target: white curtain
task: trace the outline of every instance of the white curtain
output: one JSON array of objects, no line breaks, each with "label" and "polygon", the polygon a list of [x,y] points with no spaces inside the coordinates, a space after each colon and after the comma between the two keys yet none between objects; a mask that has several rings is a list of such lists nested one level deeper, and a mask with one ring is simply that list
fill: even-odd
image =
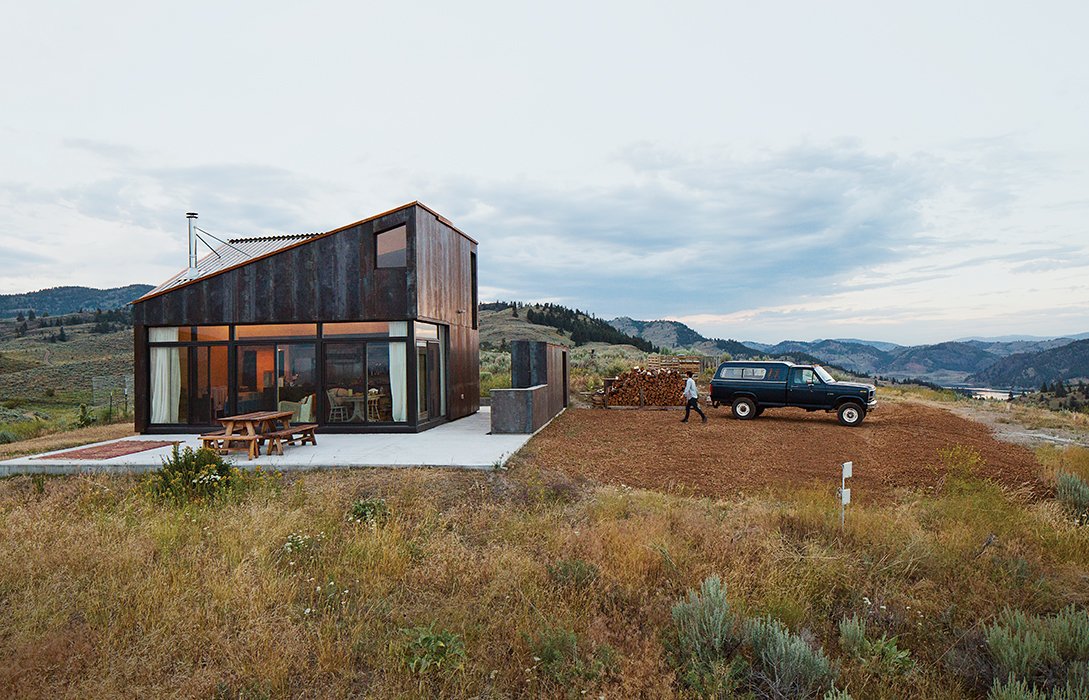
[{"label": "white curtain", "polygon": [[407,377],[406,344],[402,342],[389,342],[389,364],[391,387],[392,418],[396,422],[404,422],[407,418]]},{"label": "white curtain", "polygon": [[[180,354],[185,348],[154,347],[150,353],[150,397],[150,423],[177,423],[179,418],[179,408],[181,393],[181,371]],[[179,337],[178,328],[174,327],[148,328],[149,342],[178,342]]]}]

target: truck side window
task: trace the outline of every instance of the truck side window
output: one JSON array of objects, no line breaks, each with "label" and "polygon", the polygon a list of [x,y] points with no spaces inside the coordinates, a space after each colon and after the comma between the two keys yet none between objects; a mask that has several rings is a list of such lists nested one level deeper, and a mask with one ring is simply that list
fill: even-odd
[{"label": "truck side window", "polygon": [[791,384],[802,385],[814,382],[815,379],[813,370],[809,369],[797,369],[792,371],[791,378]]}]

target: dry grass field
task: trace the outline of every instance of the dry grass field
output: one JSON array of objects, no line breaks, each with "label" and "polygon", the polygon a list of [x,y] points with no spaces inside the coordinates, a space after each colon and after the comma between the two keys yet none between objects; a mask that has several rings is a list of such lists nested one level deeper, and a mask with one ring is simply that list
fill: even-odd
[{"label": "dry grass field", "polygon": [[[1025,489],[993,467],[1009,456],[984,433],[956,432],[954,450],[926,456],[926,480],[885,486],[883,498],[853,503],[842,531],[833,490],[812,485],[707,492],[625,486],[554,458],[554,446],[566,442],[592,450],[577,420],[598,420],[589,410],[571,412],[532,441],[530,450],[501,471],[377,470],[318,472],[262,480],[258,486],[211,503],[174,504],[155,500],[138,477],[11,478],[0,481],[0,656],[0,697],[85,697],[312,698],[723,697],[679,672],[675,604],[712,575],[722,578],[731,610],[748,620],[767,614],[787,627],[807,650],[820,650],[831,666],[825,682],[858,698],[983,698],[1002,667],[988,647],[988,627],[1006,607],[1038,615],[1089,604],[1089,533],[1053,495],[1057,472],[1089,476],[1089,451],[1074,448],[1021,453],[1016,462],[1039,486]],[[751,670],[737,697],[774,697],[757,653],[743,645],[734,661]],[[679,439],[629,459],[668,464],[689,440]],[[839,624],[853,617],[866,623],[869,643],[848,646]],[[820,426],[836,438],[865,435],[830,423]],[[895,412],[870,427],[892,431]],[[781,444],[772,442],[764,458],[777,461]],[[769,414],[742,427],[773,425]]]}]

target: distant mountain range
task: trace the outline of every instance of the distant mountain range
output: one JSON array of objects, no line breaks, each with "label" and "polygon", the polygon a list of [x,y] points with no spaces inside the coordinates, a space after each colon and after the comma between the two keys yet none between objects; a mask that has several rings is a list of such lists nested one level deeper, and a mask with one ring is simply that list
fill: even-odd
[{"label": "distant mountain range", "polygon": [[807,357],[865,375],[905,379],[921,379],[942,384],[972,384],[1005,387],[1009,386],[1034,387],[1045,381],[1080,379],[1089,379],[1089,333],[1054,339],[1010,336],[1011,340],[975,339],[916,346],[903,346],[892,343],[854,339],[822,339],[811,341],[785,341],[773,345],[748,341],[724,340],[704,337],[683,323],[663,320],[642,321],[620,316],[609,323],[623,332],[645,338],[659,346],[674,349],[687,349],[706,354],[728,353],[738,360],[762,355],[772,357],[782,356]]},{"label": "distant mountain range", "polygon": [[25,315],[32,310],[38,315],[45,313],[56,315],[76,312],[80,310],[111,310],[120,308],[151,290],[151,285],[135,284],[122,287],[103,289],[75,286],[56,287],[22,294],[8,294],[0,295],[0,318],[13,317],[21,313]]}]

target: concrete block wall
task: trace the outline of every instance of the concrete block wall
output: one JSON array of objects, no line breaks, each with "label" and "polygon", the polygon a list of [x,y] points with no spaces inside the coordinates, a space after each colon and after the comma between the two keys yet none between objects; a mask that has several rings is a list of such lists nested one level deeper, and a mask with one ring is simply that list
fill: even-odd
[{"label": "concrete block wall", "polygon": [[491,409],[492,433],[535,432],[568,405],[568,350],[563,346],[537,341],[513,341],[511,345],[512,359],[512,388],[491,391]]}]

